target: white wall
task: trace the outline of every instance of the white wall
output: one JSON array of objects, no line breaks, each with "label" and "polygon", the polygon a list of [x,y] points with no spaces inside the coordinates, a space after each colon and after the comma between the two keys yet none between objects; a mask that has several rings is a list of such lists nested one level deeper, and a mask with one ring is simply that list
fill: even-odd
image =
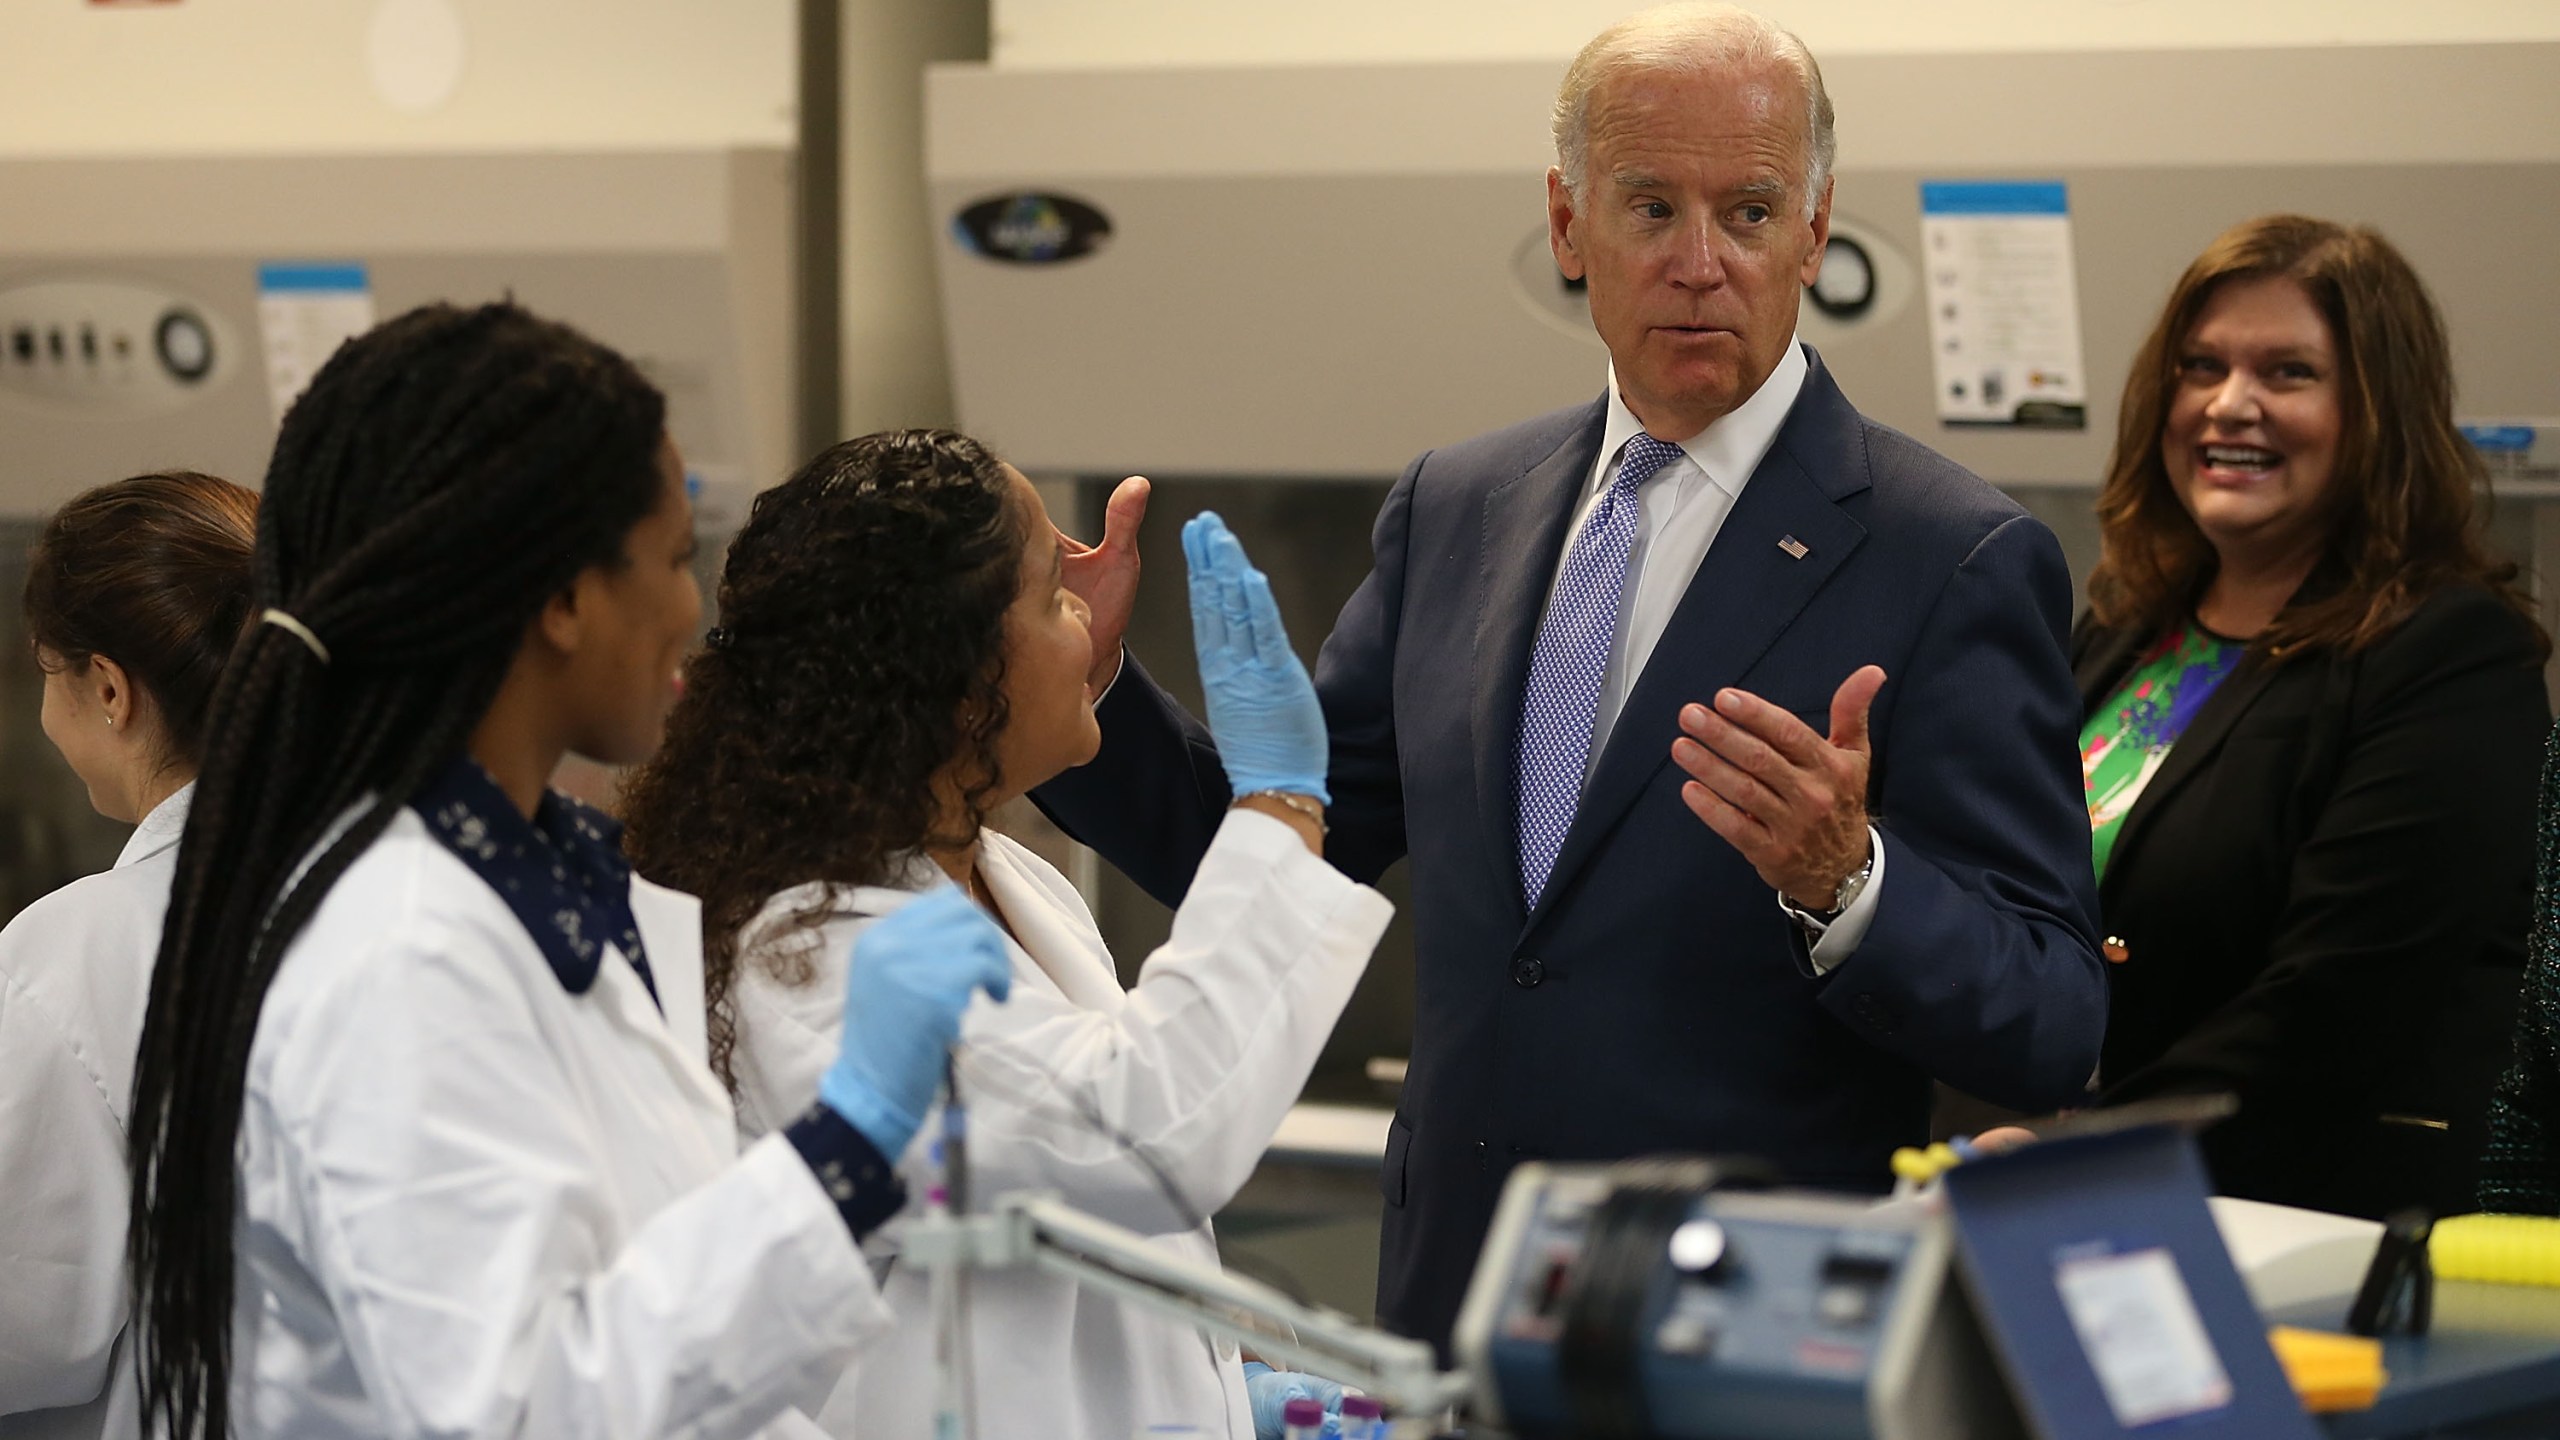
[{"label": "white wall", "polygon": [[[728,144],[788,145],[794,132],[794,0],[186,0],[162,5],[96,6],[81,0],[0,0],[0,154],[289,153],[435,149],[635,149]],[[461,67],[448,99],[431,109],[401,109],[376,89],[372,53],[375,25],[387,8],[392,18],[450,15],[462,40]],[[416,29],[393,30],[396,52],[414,61],[424,50]]]},{"label": "white wall", "polygon": [[[1603,26],[1643,5],[1645,0],[1289,0],[1284,5],[1225,0],[992,0],[994,61],[1005,66],[1058,67],[1566,58]],[[2192,48],[2560,39],[2560,4],[2552,0],[1980,0],[1747,0],[1752,6],[1798,32],[1817,54],[2105,48]]]}]

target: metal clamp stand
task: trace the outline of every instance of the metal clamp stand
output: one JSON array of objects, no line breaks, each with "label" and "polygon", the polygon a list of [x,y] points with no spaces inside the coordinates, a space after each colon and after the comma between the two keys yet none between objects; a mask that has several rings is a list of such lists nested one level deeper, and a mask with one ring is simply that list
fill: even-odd
[{"label": "metal clamp stand", "polygon": [[1469,1390],[1464,1375],[1439,1370],[1432,1348],[1423,1341],[1392,1335],[1333,1311],[1300,1302],[1258,1282],[1168,1254],[1142,1235],[1084,1214],[1049,1195],[1004,1195],[984,1214],[927,1213],[903,1232],[902,1261],[928,1267],[936,1292],[965,1269],[1031,1266],[1063,1276],[1133,1305],[1250,1346],[1274,1363],[1308,1370],[1357,1388],[1408,1415],[1432,1415],[1459,1401]]}]

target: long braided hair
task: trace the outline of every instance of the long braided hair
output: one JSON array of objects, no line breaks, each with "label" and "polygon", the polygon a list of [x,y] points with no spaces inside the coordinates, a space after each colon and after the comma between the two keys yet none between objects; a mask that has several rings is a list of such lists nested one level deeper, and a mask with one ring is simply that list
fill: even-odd
[{"label": "long braided hair", "polygon": [[540,609],[588,567],[621,564],[626,534],[659,502],[664,401],[627,360],[567,328],[501,303],[467,310],[437,304],[408,313],[341,347],[284,419],[266,480],[255,549],[256,606],[282,609],[321,639],[328,661],[283,627],[254,624],[215,692],[196,798],[183,837],[139,1050],[128,1140],[133,1179],[130,1236],[144,1409],[180,1440],[226,1436],[234,1277],[235,1149],[249,1058],[263,1002],[288,946],[336,881],[442,764],[465,751]]}]

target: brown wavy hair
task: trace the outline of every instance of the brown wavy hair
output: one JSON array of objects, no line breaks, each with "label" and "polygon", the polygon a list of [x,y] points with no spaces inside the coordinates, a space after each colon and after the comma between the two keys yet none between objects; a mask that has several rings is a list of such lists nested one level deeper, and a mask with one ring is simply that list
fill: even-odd
[{"label": "brown wavy hair", "polygon": [[2337,350],[2342,429],[2329,505],[2327,549],[2302,591],[2251,644],[2276,658],[2318,650],[2357,651],[2391,632],[2428,594],[2466,581],[2490,588],[2541,633],[2530,602],[2515,585],[2516,567],[2489,557],[2474,497],[2487,494],[2486,466],[2455,425],[2449,345],[2439,310],[2413,268],[2375,229],[2282,213],[2248,220],[2225,231],[2186,269],[2133,361],[2124,392],[2116,443],[2097,503],[2103,550],[2087,586],[2094,614],[2103,625],[2161,630],[2183,621],[2213,577],[2216,553],[2175,493],[2163,460],[2163,436],[2182,347],[2203,309],[2220,287],[2236,280],[2281,276],[2299,285],[2325,320]]},{"label": "brown wavy hair", "polygon": [[30,641],[40,661],[81,673],[101,654],[124,666],[148,697],[166,737],[165,763],[194,769],[202,757],[206,720],[221,673],[249,619],[258,496],[226,480],[195,472],[175,471],[141,475],[95,487],[66,503],[48,520],[29,556],[23,604]]},{"label": "brown wavy hair", "polygon": [[[1002,692],[1005,615],[1020,589],[1023,533],[1000,462],[979,442],[945,430],[895,430],[840,443],[761,496],[726,556],[712,641],[689,661],[661,750],[626,783],[624,846],[637,869],[653,880],[698,896],[704,909],[705,991],[713,1066],[734,1087],[734,990],[740,931],[776,893],[813,881],[843,887],[893,882],[916,851],[970,843],[1001,780],[994,747],[1008,716]],[[753,959],[794,984],[807,980],[806,953],[760,942]],[[935,784],[956,759],[968,781],[955,822]],[[803,935],[825,915],[824,892],[789,924]]]}]

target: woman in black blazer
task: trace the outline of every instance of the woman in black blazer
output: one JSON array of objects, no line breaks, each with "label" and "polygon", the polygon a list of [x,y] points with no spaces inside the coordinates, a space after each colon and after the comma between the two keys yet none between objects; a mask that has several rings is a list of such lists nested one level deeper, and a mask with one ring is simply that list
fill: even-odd
[{"label": "woman in black blazer", "polygon": [[2435,306],[2406,262],[2374,231],[2275,215],[2227,231],[2187,270],[2133,366],[2100,510],[2104,550],[2073,645],[2112,999],[2098,1103],[2227,1090],[2242,1109],[2202,1137],[2220,1191],[2364,1216],[2411,1204],[2467,1210],[2489,1095],[2505,1059],[2532,882],[2534,777],[2549,710],[2539,666],[2550,647],[2511,576],[2484,551],[2472,505],[2486,475],[2453,424],[2448,350]]}]

